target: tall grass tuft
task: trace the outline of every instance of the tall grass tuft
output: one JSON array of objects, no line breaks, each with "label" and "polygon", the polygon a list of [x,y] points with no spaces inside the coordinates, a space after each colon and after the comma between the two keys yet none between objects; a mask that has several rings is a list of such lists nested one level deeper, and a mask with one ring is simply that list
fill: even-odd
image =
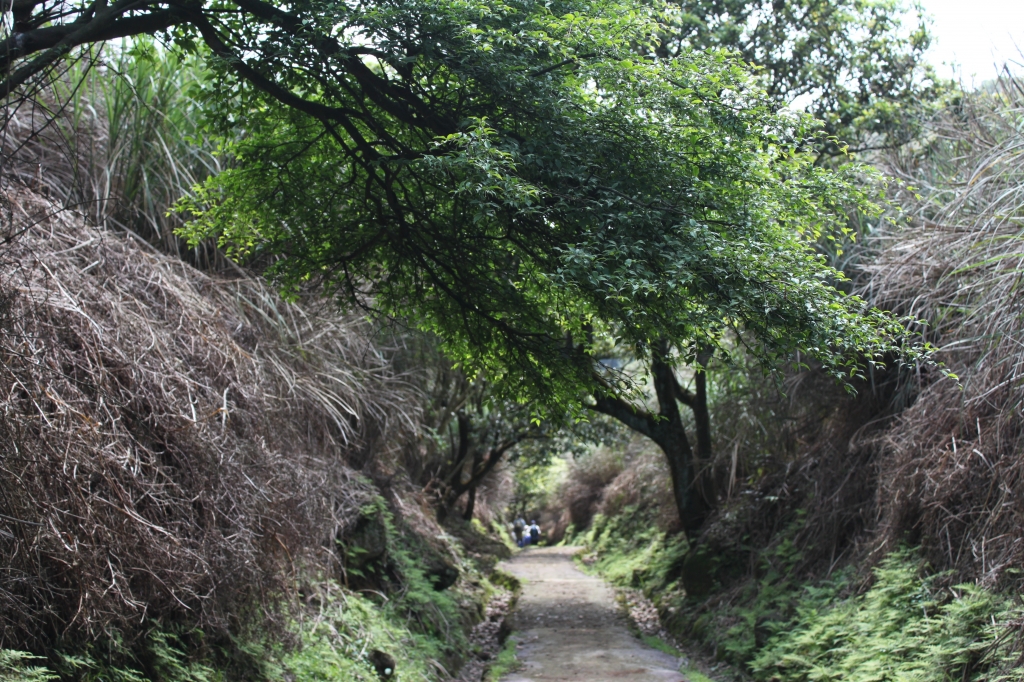
[{"label": "tall grass tuft", "polygon": [[223,161],[201,131],[202,111],[194,95],[209,75],[198,58],[182,56],[164,49],[151,39],[137,38],[130,42],[102,45],[85,52],[33,94],[8,104],[0,113],[0,182],[42,191],[61,206],[86,216],[91,224],[131,231],[162,250],[201,266],[222,266],[226,263],[210,244],[192,248],[173,234],[180,221],[167,208],[207,177],[219,171]]}]

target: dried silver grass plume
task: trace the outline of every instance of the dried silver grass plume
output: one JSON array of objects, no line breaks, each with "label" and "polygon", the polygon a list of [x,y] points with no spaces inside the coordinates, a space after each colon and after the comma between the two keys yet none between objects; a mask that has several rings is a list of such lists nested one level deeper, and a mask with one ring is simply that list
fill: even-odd
[{"label": "dried silver grass plume", "polygon": [[879,258],[869,267],[867,291],[876,302],[929,322],[923,334],[940,348],[939,359],[961,378],[962,388],[938,377],[922,377],[919,398],[886,434],[879,498],[884,546],[891,547],[910,534],[921,539],[936,565],[955,567],[960,575],[992,584],[1006,576],[1005,569],[1024,561],[1020,530],[1024,523],[1024,352],[1024,158],[1024,83],[1007,75],[988,92],[968,94],[932,122],[928,144],[890,159],[890,170],[917,190],[902,190],[898,198],[910,214],[911,226],[886,232],[874,240]]}]

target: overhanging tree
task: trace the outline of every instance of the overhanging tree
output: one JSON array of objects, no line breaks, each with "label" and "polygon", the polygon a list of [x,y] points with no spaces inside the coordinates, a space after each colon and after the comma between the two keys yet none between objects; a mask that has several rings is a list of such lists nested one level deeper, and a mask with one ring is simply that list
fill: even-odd
[{"label": "overhanging tree", "polygon": [[479,487],[494,477],[500,466],[512,466],[515,470],[545,468],[554,458],[565,455],[582,455],[595,445],[619,443],[622,431],[611,420],[602,418],[584,421],[548,414],[546,419],[539,419],[537,410],[500,393],[487,377],[478,375],[472,379],[439,350],[437,338],[407,329],[391,327],[399,333],[390,344],[396,349],[391,358],[392,366],[410,381],[421,397],[421,425],[423,438],[417,448],[402,450],[407,455],[402,468],[431,497],[439,519],[447,518],[465,500],[461,511],[465,520],[473,518]]},{"label": "overhanging tree", "polygon": [[[662,369],[726,347],[725,334],[737,328],[757,341],[751,350],[767,365],[803,349],[840,378],[856,371],[859,362],[896,350],[903,326],[831,286],[838,277],[812,249],[817,239],[842,233],[846,209],[877,210],[853,169],[823,170],[800,150],[815,126],[805,117],[776,112],[776,103],[748,77],[744,66],[722,53],[683,52],[671,58],[650,58],[662,28],[642,6],[608,0],[586,3],[404,1],[264,3],[260,0],[100,5],[98,0],[65,25],[62,41],[25,62],[1,62],[9,87],[78,39],[169,27],[180,47],[208,50],[218,77],[208,88],[209,126],[220,131],[233,164],[181,205],[194,216],[187,232],[194,240],[216,235],[236,258],[260,261],[287,292],[314,286],[341,303],[408,320],[442,340],[445,352],[469,374],[485,374],[499,395],[529,405],[536,417],[578,415],[609,400],[637,414],[638,387],[603,370],[594,352],[607,342],[626,346],[659,377]],[[691,530],[703,519],[693,491],[693,464],[685,431],[658,441],[669,460],[680,517]],[[643,415],[657,426],[673,415]],[[84,28],[103,17],[105,28]]]},{"label": "overhanging tree", "polygon": [[[810,143],[817,149],[817,163],[832,163],[854,153],[898,146],[915,139],[929,113],[949,89],[949,84],[939,80],[923,57],[932,40],[927,21],[919,2],[910,0],[670,0],[661,7],[661,33],[654,53],[666,58],[685,50],[727,49],[756,69],[756,78],[776,105],[793,107],[808,112],[822,123],[821,135]],[[689,368],[694,390],[682,389],[675,371],[654,359],[650,370],[662,380],[650,382],[658,408],[637,413],[636,407],[616,401],[601,401],[594,407],[606,413],[629,411],[634,428],[657,439],[673,439],[685,431],[678,403],[691,412],[695,439],[693,480],[697,481],[700,508],[690,514],[699,518],[716,499],[707,386],[707,365],[713,354],[707,353]],[[628,360],[633,350],[626,348],[618,350]]]}]

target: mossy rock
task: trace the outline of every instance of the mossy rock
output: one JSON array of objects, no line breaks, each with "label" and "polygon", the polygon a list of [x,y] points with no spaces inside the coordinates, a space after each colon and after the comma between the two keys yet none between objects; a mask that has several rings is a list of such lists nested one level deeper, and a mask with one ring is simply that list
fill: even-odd
[{"label": "mossy rock", "polygon": [[522,582],[514,575],[500,569],[495,569],[488,577],[489,581],[496,586],[502,587],[513,593],[513,600],[517,599],[522,590]]},{"label": "mossy rock", "polygon": [[435,591],[441,591],[447,589],[455,584],[458,580],[461,574],[459,568],[451,561],[437,553],[427,558],[425,569],[425,574]]},{"label": "mossy rock", "polygon": [[711,593],[715,586],[715,573],[718,562],[711,548],[705,545],[697,545],[686,554],[683,560],[681,570],[681,579],[688,597],[698,598],[706,596]]},{"label": "mossy rock", "polygon": [[381,563],[385,558],[388,550],[388,526],[382,513],[375,509],[360,518],[352,532],[345,537],[342,544],[345,564],[347,568],[363,569],[370,566]]}]

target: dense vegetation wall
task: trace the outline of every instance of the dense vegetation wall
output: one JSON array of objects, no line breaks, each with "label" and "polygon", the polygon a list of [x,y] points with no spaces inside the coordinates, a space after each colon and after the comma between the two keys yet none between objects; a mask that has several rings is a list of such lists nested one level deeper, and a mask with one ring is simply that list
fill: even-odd
[{"label": "dense vegetation wall", "polygon": [[94,227],[31,190],[8,188],[3,198],[9,219],[0,284],[0,556],[0,675],[29,678],[39,664],[67,679],[271,679],[290,671],[303,679],[370,680],[380,660],[396,662],[410,677],[445,678],[465,661],[471,631],[483,615],[482,604],[501,591],[486,581],[495,554],[508,550],[469,527],[460,530],[481,561],[464,554],[461,540],[437,526],[428,500],[407,480],[400,466],[402,449],[414,447],[419,426],[415,392],[391,370],[360,322],[283,301],[254,279],[206,274],[125,234]]},{"label": "dense vegetation wall", "polygon": [[[486,601],[505,592],[487,581],[494,554],[508,551],[469,526],[455,529],[471,546],[436,524],[431,504],[405,470],[420,449],[421,397],[408,376],[400,376],[366,324],[309,302],[289,302],[238,269],[195,268],[154,228],[149,241],[119,227],[114,217],[145,216],[147,208],[118,194],[96,216],[80,209],[81,185],[76,185],[73,160],[43,135],[9,159],[0,182],[0,568],[0,678],[20,679],[221,680],[279,679],[372,680],[389,664],[413,679],[446,679],[463,665]],[[10,124],[6,142],[17,142],[18,126]]]}]

